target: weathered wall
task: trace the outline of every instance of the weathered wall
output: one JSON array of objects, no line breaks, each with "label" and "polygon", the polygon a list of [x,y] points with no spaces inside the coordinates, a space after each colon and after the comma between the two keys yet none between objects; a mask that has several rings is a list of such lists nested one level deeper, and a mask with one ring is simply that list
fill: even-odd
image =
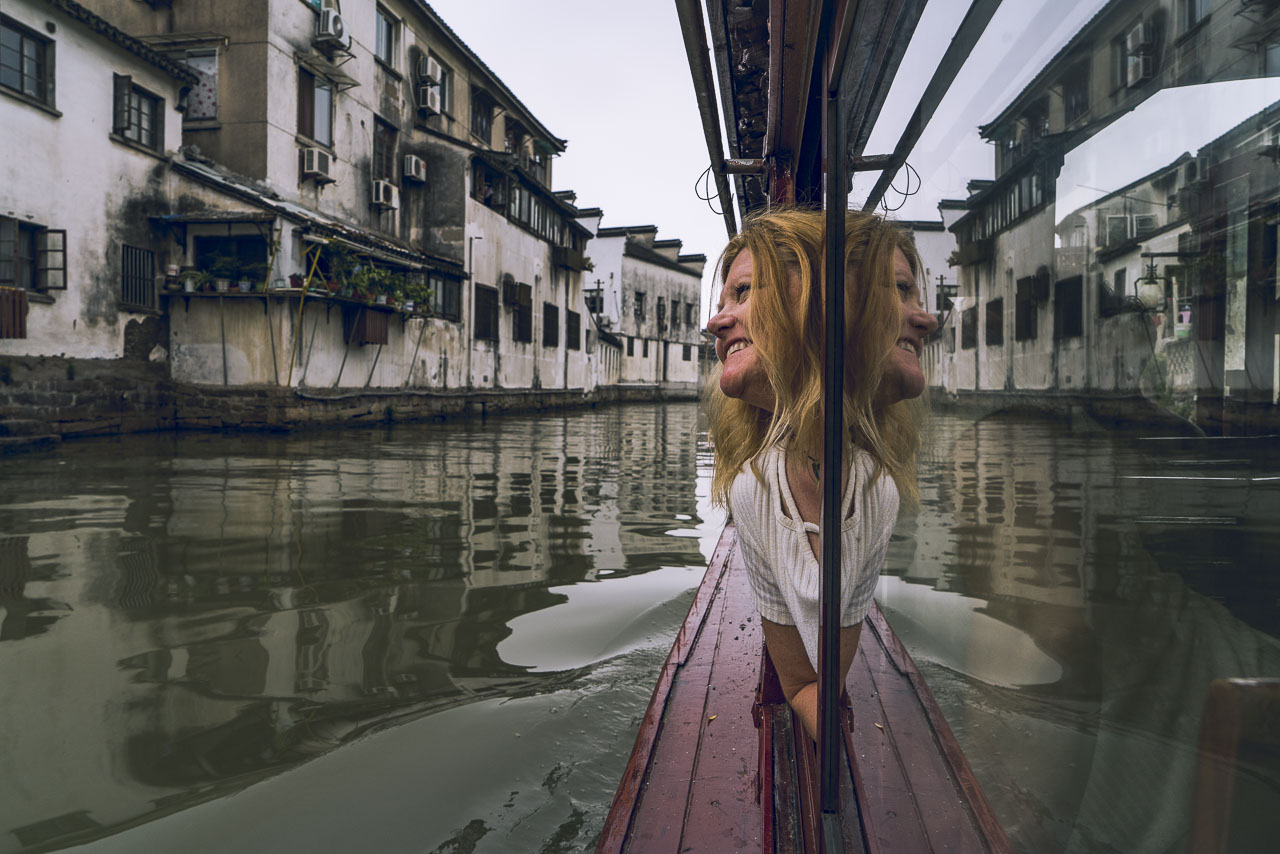
[{"label": "weathered wall", "polygon": [[[174,111],[178,85],[164,73],[41,3],[15,2],[5,4],[5,14],[41,33],[53,23],[58,85],[55,104],[60,116],[0,95],[4,139],[21,141],[21,157],[8,149],[0,159],[0,215],[67,232],[67,290],[31,295],[27,339],[0,339],[0,355],[63,355],[82,358],[117,358],[123,354],[125,329],[131,319],[146,316],[120,310],[121,284],[120,245],[123,240],[142,248],[154,248],[145,212],[162,212],[169,191],[165,160],[112,138],[113,72],[132,75],[136,84],[165,97],[165,150],[175,150],[181,143],[180,115]],[[163,273],[164,258],[156,257],[157,273]]]}]

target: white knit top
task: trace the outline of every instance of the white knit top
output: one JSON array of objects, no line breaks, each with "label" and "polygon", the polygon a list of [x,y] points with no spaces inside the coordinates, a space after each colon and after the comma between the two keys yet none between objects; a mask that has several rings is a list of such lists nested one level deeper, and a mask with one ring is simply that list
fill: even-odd
[{"label": "white knit top", "polygon": [[[753,600],[761,615],[774,623],[797,626],[812,665],[817,670],[821,568],[806,535],[819,530],[816,524],[802,521],[788,482],[783,449],[775,448],[765,451],[760,460],[763,484],[747,464],[734,480],[730,492],[730,507],[749,577]],[[875,462],[867,452],[855,448],[841,511],[842,524],[841,627],[858,625],[869,609],[898,512],[899,496],[892,479],[884,473],[872,480]]]}]

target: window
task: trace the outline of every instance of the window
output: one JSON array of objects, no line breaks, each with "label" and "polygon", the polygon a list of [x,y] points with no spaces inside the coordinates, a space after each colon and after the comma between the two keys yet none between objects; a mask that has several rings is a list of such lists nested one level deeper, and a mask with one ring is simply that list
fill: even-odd
[{"label": "window", "polygon": [[996,298],[988,301],[986,305],[986,318],[985,343],[989,346],[1003,345],[1003,298]]},{"label": "window", "polygon": [[199,77],[199,82],[190,91],[187,98],[187,108],[183,115],[184,121],[217,119],[218,109],[218,57],[216,51],[200,51],[186,54],[185,63]]},{"label": "window", "polygon": [[657,302],[657,324],[659,332],[666,331],[666,303],[664,297],[658,297]]},{"label": "window", "polygon": [[1114,271],[1113,276],[1113,288],[1114,294],[1118,297],[1124,297],[1126,280],[1126,269],[1122,267]]},{"label": "window", "polygon": [[133,84],[131,76],[116,74],[114,78],[114,92],[113,133],[127,140],[157,151],[163,151],[164,135],[163,125],[164,100]]},{"label": "window", "polygon": [[149,250],[127,245],[122,245],[121,304],[151,309],[156,307],[156,302],[154,253]]},{"label": "window", "polygon": [[629,335],[627,343],[627,356],[630,357],[634,356],[634,350],[635,338]]},{"label": "window", "polygon": [[591,289],[584,290],[584,295],[586,307],[589,313],[594,314],[601,314],[603,307],[603,289],[598,287]]},{"label": "window", "polygon": [[1191,29],[1209,15],[1210,0],[1182,0],[1185,2],[1186,16],[1186,29]]},{"label": "window", "polygon": [[499,209],[505,204],[506,190],[506,181],[501,173],[492,168],[487,164],[478,158],[473,160],[472,169],[471,194],[473,198],[488,207],[495,207]]},{"label": "window", "polygon": [[1017,288],[1015,304],[1015,341],[1034,340],[1038,335],[1038,309],[1033,297],[1034,277],[1025,277],[1017,281]]},{"label": "window", "polygon": [[1088,67],[1085,66],[1072,73],[1063,83],[1063,93],[1065,113],[1065,120],[1069,124],[1086,115],[1089,109],[1088,74]]},{"label": "window", "polygon": [[297,133],[327,147],[331,147],[333,143],[332,128],[333,89],[329,81],[315,75],[305,68],[298,67],[298,104]]},{"label": "window", "polygon": [[478,138],[486,145],[490,145],[492,128],[492,102],[489,96],[481,89],[472,89],[471,100],[471,118],[470,129],[472,134]]},{"label": "window", "polygon": [[686,317],[686,322],[691,327],[696,327],[698,322],[697,307],[695,303],[685,303]]},{"label": "window", "polygon": [[54,106],[53,42],[38,35],[6,17],[0,16],[0,86],[49,106]]},{"label": "window", "polygon": [[228,278],[237,277],[257,267],[265,268],[268,258],[268,246],[264,237],[256,235],[226,236],[209,236],[197,235],[194,239],[195,265],[198,269],[206,271],[216,268],[225,269]]},{"label": "window", "polygon": [[376,13],[376,42],[375,55],[377,59],[393,70],[396,66],[395,59],[399,32],[399,21],[383,8],[379,7]]},{"label": "window", "polygon": [[645,359],[649,357],[649,339],[645,338],[647,339],[642,339],[643,350],[642,355]]},{"label": "window", "polygon": [[1078,275],[1057,283],[1054,296],[1054,338],[1059,339],[1083,336],[1083,277]]},{"label": "window", "polygon": [[1120,36],[1112,41],[1110,45],[1110,84],[1113,91],[1124,88],[1127,84],[1127,73],[1129,56],[1125,36]]},{"label": "window", "polygon": [[432,315],[456,322],[461,320],[461,283],[455,279],[450,279],[433,274],[429,276],[428,283],[431,293],[429,304]]},{"label": "window", "polygon": [[690,361],[691,357],[692,347],[688,344],[683,345],[682,358],[683,361]]},{"label": "window", "polygon": [[550,303],[544,302],[543,318],[543,347],[556,347],[559,343],[559,310],[557,305]]},{"label": "window", "polygon": [[673,299],[671,303],[671,326],[673,330],[679,328],[681,324],[681,320],[680,303]]},{"label": "window", "polygon": [[962,312],[961,335],[961,345],[962,349],[972,349],[976,347],[977,334],[977,307],[966,309]]},{"label": "window", "polygon": [[396,159],[395,155],[397,132],[393,126],[375,117],[374,122],[372,167],[372,178],[397,183]]},{"label": "window", "polygon": [[66,231],[56,230],[0,216],[0,285],[27,290],[66,290]]},{"label": "window", "polygon": [[645,305],[645,293],[641,291],[634,291],[634,315],[636,323],[640,324],[644,322],[646,318]]},{"label": "window", "polygon": [[581,322],[579,313],[567,309],[565,326],[566,332],[566,348],[572,350],[581,350]]},{"label": "window", "polygon": [[498,315],[499,305],[497,288],[482,285],[476,285],[474,302],[475,328],[475,339],[480,340],[486,340],[497,341],[499,337],[498,330]]},{"label": "window", "polygon": [[452,114],[454,102],[453,90],[454,86],[454,71],[433,54],[439,66],[440,76],[437,82],[440,94],[441,113]]}]

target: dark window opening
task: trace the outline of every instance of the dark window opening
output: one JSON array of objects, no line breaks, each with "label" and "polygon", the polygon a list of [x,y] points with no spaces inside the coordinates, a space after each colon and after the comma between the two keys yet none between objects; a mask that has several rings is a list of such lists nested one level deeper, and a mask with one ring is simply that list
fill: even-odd
[{"label": "dark window opening", "polygon": [[544,302],[543,313],[543,337],[542,342],[544,347],[555,347],[559,345],[559,307],[552,303]]},{"label": "dark window opening", "polygon": [[477,158],[473,160],[472,173],[471,193],[472,197],[486,206],[500,209],[506,204],[506,177],[483,161]]},{"label": "dark window opening", "polygon": [[211,273],[217,278],[236,279],[256,273],[258,269],[264,269],[268,259],[268,248],[265,238],[255,235],[237,236],[195,236],[194,241],[194,263],[197,269]]},{"label": "dark window opening", "polygon": [[972,349],[976,347],[977,337],[977,307],[966,309],[962,312],[961,333],[961,349]]},{"label": "dark window opening", "polygon": [[1003,344],[1004,339],[1003,332],[1003,298],[996,298],[988,301],[986,305],[986,316],[985,343],[990,346]]},{"label": "dark window opening", "polygon": [[474,308],[475,320],[475,339],[480,340],[486,340],[497,341],[499,337],[499,326],[498,321],[499,305],[497,289],[483,285],[475,285],[475,304]]},{"label": "dark window opening", "polygon": [[691,361],[692,346],[688,344],[684,344],[682,352],[682,361]]},{"label": "dark window opening", "polygon": [[645,293],[641,291],[634,291],[634,315],[636,323],[640,324],[644,322],[646,318],[645,303]]},{"label": "dark window opening", "polygon": [[1059,339],[1083,336],[1083,276],[1075,276],[1057,283],[1054,295],[1054,338]]},{"label": "dark window opening", "polygon": [[1037,303],[1033,300],[1034,277],[1027,277],[1018,281],[1015,305],[1015,341],[1034,340],[1038,335],[1038,316]]},{"label": "dark window opening", "polygon": [[393,126],[375,117],[374,124],[372,166],[372,177],[376,180],[382,180],[397,184],[396,158],[395,154],[396,150],[397,131]]},{"label": "dark window opening", "polygon": [[0,216],[0,285],[23,290],[66,290],[66,231],[56,230]]},{"label": "dark window opening", "polygon": [[649,339],[642,339],[643,350],[642,355],[645,359],[649,357]]},{"label": "dark window opening", "polygon": [[491,144],[493,116],[493,101],[483,90],[473,88],[471,100],[471,114],[470,129],[472,134],[478,138],[486,145]]},{"label": "dark window opening", "polygon": [[581,350],[581,318],[580,314],[571,310],[567,310],[565,327],[566,331],[566,345],[567,349],[576,350]]},{"label": "dark window opening", "polygon": [[635,338],[630,336],[629,335],[627,345],[627,356],[630,357],[634,356],[634,350]]}]

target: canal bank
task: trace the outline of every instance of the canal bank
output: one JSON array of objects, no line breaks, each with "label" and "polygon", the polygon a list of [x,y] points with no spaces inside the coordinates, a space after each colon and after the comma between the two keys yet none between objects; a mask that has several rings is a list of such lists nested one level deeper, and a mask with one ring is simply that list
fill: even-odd
[{"label": "canal bank", "polygon": [[64,439],[173,430],[258,430],[287,431],[308,427],[386,424],[589,407],[616,402],[695,400],[698,394],[697,383],[633,384],[602,385],[591,389],[467,389],[461,390],[284,388],[276,386],[212,386],[172,381],[164,363],[141,360],[95,360],[47,357],[0,357],[0,454],[49,447]]}]

